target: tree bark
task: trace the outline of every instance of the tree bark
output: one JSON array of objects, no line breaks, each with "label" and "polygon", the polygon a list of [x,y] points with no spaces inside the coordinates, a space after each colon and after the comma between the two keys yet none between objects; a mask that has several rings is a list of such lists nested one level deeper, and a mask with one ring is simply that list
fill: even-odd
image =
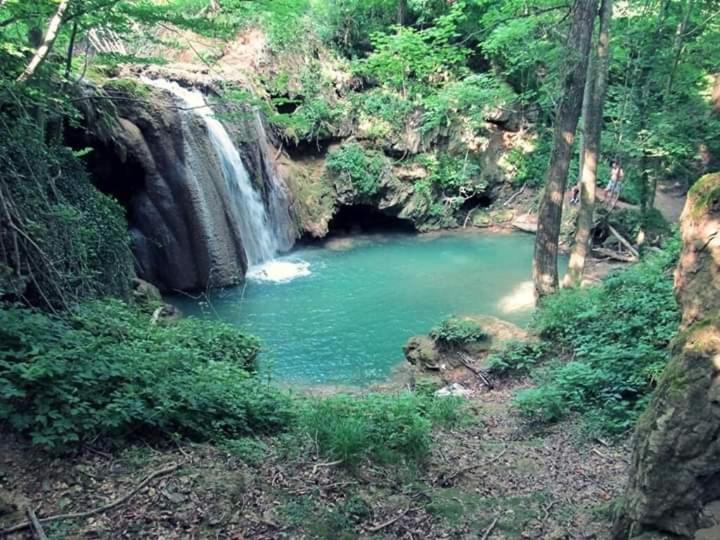
[{"label": "tree bark", "polygon": [[17,79],[17,82],[23,83],[29,79],[43,62],[51,50],[63,21],[64,14],[68,7],[70,0],[61,0],[55,13],[51,19],[42,41],[33,56],[30,62],[25,69]]},{"label": "tree bark", "polygon": [[693,538],[701,523],[701,512],[705,504],[720,499],[720,377],[717,366],[720,350],[720,281],[717,262],[720,258],[720,237],[717,233],[720,226],[720,173],[702,177],[690,190],[681,220],[683,246],[675,276],[675,294],[682,313],[680,331],[672,345],[671,358],[659,381],[650,404],[638,423],[633,442],[633,453],[627,486],[613,528],[613,539],[622,540],[646,533],[661,533],[683,538]]},{"label": "tree bark", "polygon": [[597,8],[597,0],[576,0],[573,9],[572,21],[567,44],[568,57],[567,68],[563,82],[563,92],[556,111],[554,134],[554,145],[546,178],[545,189],[538,213],[538,228],[536,236],[533,266],[533,277],[537,298],[556,292],[558,285],[557,257],[563,202],[571,153],[581,109],[593,24]]},{"label": "tree bark", "polygon": [[589,249],[590,238],[593,226],[597,179],[597,173],[600,151],[604,104],[607,91],[610,54],[609,38],[612,15],[612,0],[601,0],[600,19],[596,61],[590,63],[594,70],[590,69],[586,86],[592,85],[592,90],[589,95],[589,102],[584,120],[583,154],[581,176],[581,202],[578,218],[574,247],[571,254],[565,286],[580,286]]}]

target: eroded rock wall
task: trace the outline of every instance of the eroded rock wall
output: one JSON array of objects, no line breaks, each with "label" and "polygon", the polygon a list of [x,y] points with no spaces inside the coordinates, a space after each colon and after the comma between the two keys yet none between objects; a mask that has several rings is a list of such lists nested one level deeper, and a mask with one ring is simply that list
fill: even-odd
[{"label": "eroded rock wall", "polygon": [[710,525],[702,521],[702,506],[720,498],[720,350],[720,173],[702,177],[690,192],[681,220],[683,248],[675,276],[675,292],[683,314],[680,333],[672,347],[672,358],[662,376],[649,407],[639,422],[635,436],[635,444],[628,484],[613,532],[615,540],[623,540],[641,535],[645,538],[666,537],[692,538],[698,529]]}]

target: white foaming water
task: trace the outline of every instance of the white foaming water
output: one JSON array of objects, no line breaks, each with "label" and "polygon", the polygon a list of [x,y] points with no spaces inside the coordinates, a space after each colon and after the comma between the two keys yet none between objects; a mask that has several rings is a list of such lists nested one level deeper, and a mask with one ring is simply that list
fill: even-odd
[{"label": "white foaming water", "polygon": [[[207,127],[210,141],[219,159],[224,177],[235,203],[233,207],[244,249],[249,265],[247,277],[255,280],[282,282],[310,274],[309,264],[303,261],[274,260],[275,255],[285,242],[280,238],[276,227],[270,222],[265,206],[259,193],[254,189],[250,177],[238,151],[224,126],[215,117],[203,94],[199,91],[185,88],[174,82],[162,79],[153,79],[142,77],[145,83],[171,92],[188,112],[202,118]],[[274,182],[273,190],[278,189]]]}]

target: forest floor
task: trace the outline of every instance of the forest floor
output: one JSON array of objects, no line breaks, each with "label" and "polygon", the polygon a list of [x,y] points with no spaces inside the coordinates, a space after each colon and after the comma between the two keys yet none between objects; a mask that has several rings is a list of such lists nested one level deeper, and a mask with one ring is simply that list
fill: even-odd
[{"label": "forest floor", "polygon": [[[568,421],[539,431],[521,420],[509,406],[513,390],[527,386],[527,381],[515,381],[486,392],[478,386],[468,402],[470,415],[460,428],[435,432],[432,456],[418,467],[362,465],[352,469],[322,459],[313,452],[300,452],[298,440],[268,439],[241,453],[228,448],[182,443],[170,448],[157,448],[150,444],[138,444],[113,453],[88,448],[73,457],[51,458],[5,436],[0,443],[0,495],[10,495],[18,508],[33,508],[39,517],[92,511],[134,491],[148,475],[165,470],[118,505],[86,517],[62,519],[43,525],[50,538],[218,538],[233,539],[320,538],[327,539],[372,538],[542,539],[546,540],[607,538],[612,500],[620,494],[629,457],[628,445],[583,437],[577,424]],[[24,521],[17,512],[0,520],[0,527]],[[14,538],[33,538],[27,529]]]}]

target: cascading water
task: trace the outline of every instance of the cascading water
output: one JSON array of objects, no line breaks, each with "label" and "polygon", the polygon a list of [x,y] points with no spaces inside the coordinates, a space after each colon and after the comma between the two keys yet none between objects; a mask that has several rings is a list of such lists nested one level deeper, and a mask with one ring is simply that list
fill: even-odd
[{"label": "cascading water", "polygon": [[[285,206],[284,215],[280,209],[287,196],[277,178],[276,173],[267,163],[267,141],[260,140],[266,174],[271,181],[270,204],[274,220],[270,220],[261,196],[253,186],[247,170],[238,151],[224,126],[213,116],[213,112],[201,92],[185,88],[174,82],[162,79],[142,78],[145,83],[168,91],[174,95],[187,113],[199,116],[207,127],[209,139],[221,164],[222,173],[233,201],[232,208],[249,266],[247,273],[247,278],[270,281],[287,281],[310,273],[308,264],[303,261],[275,258],[278,252],[291,247],[291,240],[287,236],[288,212]],[[256,116],[261,130],[260,134],[265,135],[261,120]]]}]

